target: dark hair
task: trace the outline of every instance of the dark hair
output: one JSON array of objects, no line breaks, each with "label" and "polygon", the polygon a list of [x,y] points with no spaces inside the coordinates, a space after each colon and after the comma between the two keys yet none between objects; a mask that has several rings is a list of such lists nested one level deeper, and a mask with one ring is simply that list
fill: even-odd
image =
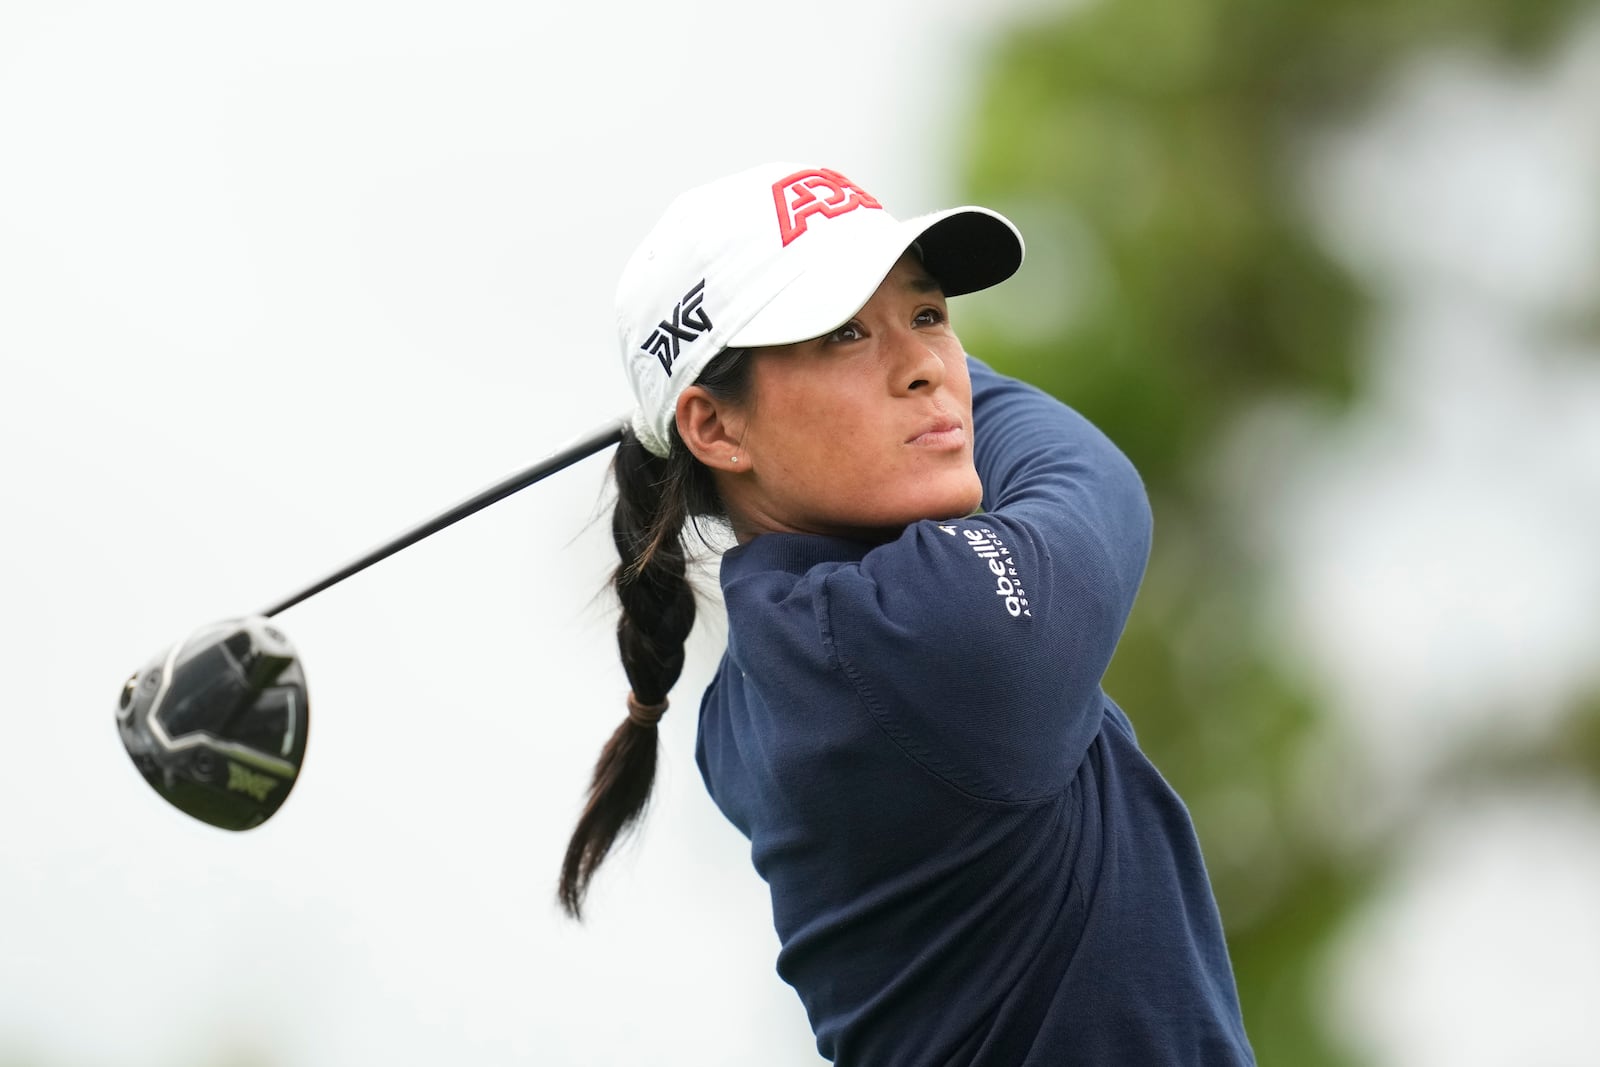
[{"label": "dark hair", "polygon": [[[638,705],[662,705],[683,668],[685,643],[695,618],[695,594],[688,577],[688,528],[692,523],[703,542],[700,519],[727,519],[711,470],[700,463],[682,442],[673,425],[669,456],[663,459],[648,452],[630,430],[624,432],[612,465],[617,494],[611,527],[620,560],[610,579],[622,607],[617,632],[622,666]],[[636,720],[631,710],[602,749],[595,768],[588,799],[567,848],[558,888],[559,901],[568,915],[579,919],[588,884],[619,836],[637,822],[650,796],[656,771],[657,737],[656,726]],[[745,350],[729,349],[716,356],[696,381],[717,399],[738,403],[748,398],[750,362]]]}]

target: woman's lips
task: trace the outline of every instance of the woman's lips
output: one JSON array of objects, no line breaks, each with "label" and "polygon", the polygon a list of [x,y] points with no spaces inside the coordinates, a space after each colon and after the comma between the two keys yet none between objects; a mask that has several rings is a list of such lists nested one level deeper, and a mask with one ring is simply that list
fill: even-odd
[{"label": "woman's lips", "polygon": [[941,449],[959,449],[966,444],[966,433],[961,423],[954,421],[941,421],[936,423],[909,439],[906,443],[920,448]]}]

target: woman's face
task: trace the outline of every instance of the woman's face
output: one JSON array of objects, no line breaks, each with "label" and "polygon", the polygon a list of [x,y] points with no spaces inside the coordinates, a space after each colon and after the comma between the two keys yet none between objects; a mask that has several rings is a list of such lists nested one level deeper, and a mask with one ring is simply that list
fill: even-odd
[{"label": "woman's face", "polygon": [[967,516],[979,506],[983,490],[973,464],[971,386],[963,349],[949,323],[944,293],[912,253],[904,255],[858,314],[832,334],[805,342],[753,351],[751,400],[740,414],[738,465],[718,481],[740,539],[777,531],[829,534],[872,539],[895,536],[911,521]]}]

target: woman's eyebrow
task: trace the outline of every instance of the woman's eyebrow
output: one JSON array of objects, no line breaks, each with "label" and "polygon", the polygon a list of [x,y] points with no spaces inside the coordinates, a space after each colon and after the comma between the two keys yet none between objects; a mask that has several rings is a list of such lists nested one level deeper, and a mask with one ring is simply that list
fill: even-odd
[{"label": "woman's eyebrow", "polygon": [[942,293],[942,285],[930,274],[918,274],[909,278],[907,282],[907,288],[916,293]]}]

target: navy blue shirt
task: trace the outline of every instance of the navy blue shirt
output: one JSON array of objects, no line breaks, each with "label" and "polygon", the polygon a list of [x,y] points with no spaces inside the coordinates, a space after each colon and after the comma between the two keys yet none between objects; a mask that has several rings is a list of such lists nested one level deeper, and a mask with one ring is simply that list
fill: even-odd
[{"label": "navy blue shirt", "polygon": [[1253,1064],[1215,903],[1189,814],[1138,747],[1132,726],[1100,685],[1140,583],[1149,550],[1150,512],[1142,484],[1128,460],[1105,436],[1063,403],[973,361],[975,462],[985,489],[983,511],[974,517],[914,523],[890,544],[874,545],[817,536],[766,533],[724,555],[720,576],[729,619],[729,647],[702,702],[697,759],[713,801],[750,841],[754,865],[769,887],[781,948],[776,969],[803,999],[821,1054],[842,1067]]}]

